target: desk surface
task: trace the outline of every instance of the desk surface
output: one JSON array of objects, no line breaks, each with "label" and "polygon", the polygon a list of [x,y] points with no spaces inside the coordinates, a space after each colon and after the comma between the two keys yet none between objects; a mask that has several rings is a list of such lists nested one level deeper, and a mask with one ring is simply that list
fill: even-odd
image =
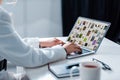
[{"label": "desk surface", "polygon": [[[97,52],[95,52],[97,53],[92,55],[76,58],[77,59],[66,60],[53,63],[52,65],[57,65],[64,64],[68,63],[67,64],[75,62],[88,61],[88,60],[90,61],[93,57],[99,59],[104,62],[108,64],[112,69],[112,71],[103,71],[102,69],[101,80],[120,80],[120,64],[119,60],[120,56],[120,45],[117,44],[105,38],[104,38]],[[71,80],[68,78],[59,78],[59,79],[52,74],[48,69],[48,65],[45,66],[36,68],[28,69],[29,68],[25,69],[25,70],[27,74],[31,80]],[[64,41],[66,40],[66,37],[60,37],[58,38]],[[76,76],[78,77],[74,77],[74,80],[76,80],[76,79],[78,80],[79,77],[80,79],[80,76]]]}]

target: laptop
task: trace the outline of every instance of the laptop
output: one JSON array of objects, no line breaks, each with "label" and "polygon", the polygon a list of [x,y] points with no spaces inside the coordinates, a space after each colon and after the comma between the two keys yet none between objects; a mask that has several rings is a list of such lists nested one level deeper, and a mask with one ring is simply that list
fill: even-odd
[{"label": "laptop", "polygon": [[[70,59],[78,57],[87,55],[91,54],[95,54],[99,47],[102,41],[110,26],[110,23],[108,22],[96,20],[95,19],[91,19],[83,17],[78,17],[78,18],[73,27],[67,39],[68,42],[73,42],[77,44],[82,48],[82,52],[74,52],[70,54],[72,55],[68,55],[67,58]],[[49,65],[49,68],[48,68],[56,77],[60,78],[69,77],[70,75],[70,69],[66,67],[68,67],[68,64],[64,63],[66,64],[56,65]],[[77,76],[79,75],[79,71],[77,70],[76,70],[72,73],[74,73],[73,76]]]},{"label": "laptop", "polygon": [[79,45],[82,49],[82,51],[80,52],[74,52],[67,56],[68,59],[76,58],[77,57],[84,56],[89,54],[93,54],[96,53],[96,52],[98,49],[102,41],[110,26],[110,23],[109,22],[101,21],[93,19],[82,17],[78,17],[78,18],[73,27],[67,39],[68,42],[73,42]]}]

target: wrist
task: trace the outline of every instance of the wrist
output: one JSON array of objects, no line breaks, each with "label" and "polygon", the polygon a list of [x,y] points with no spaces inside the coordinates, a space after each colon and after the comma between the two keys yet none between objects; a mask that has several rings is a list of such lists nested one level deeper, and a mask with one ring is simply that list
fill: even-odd
[{"label": "wrist", "polygon": [[46,47],[46,43],[44,41],[40,41],[39,44],[40,49],[41,48],[45,48]]}]

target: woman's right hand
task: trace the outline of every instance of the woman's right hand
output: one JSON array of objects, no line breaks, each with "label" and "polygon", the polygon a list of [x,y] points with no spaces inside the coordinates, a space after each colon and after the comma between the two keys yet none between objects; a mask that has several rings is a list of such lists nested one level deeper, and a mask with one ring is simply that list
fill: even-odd
[{"label": "woman's right hand", "polygon": [[83,50],[79,47],[81,46],[76,45],[78,44],[70,43],[70,42],[63,45],[63,46],[65,49],[68,55],[73,52],[81,52]]}]

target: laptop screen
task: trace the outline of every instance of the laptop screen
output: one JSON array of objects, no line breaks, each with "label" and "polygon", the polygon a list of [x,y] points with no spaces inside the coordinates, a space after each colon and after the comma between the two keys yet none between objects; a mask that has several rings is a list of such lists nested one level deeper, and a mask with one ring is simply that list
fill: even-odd
[{"label": "laptop screen", "polygon": [[79,17],[76,22],[73,28],[68,37],[68,41],[73,42],[83,47],[87,47],[85,48],[96,51],[98,48],[108,29],[109,29],[110,23],[96,20],[86,18],[80,17]]}]

